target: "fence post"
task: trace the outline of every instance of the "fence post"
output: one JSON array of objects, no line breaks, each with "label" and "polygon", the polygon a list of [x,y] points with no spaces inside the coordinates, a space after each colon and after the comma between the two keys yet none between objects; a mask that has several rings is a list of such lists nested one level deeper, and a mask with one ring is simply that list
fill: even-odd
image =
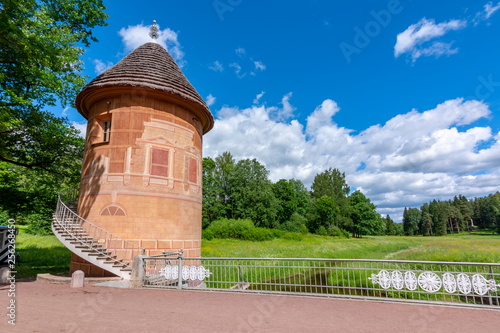
[{"label": "fence post", "polygon": [[182,285],[183,279],[182,275],[183,261],[183,249],[181,249],[179,250],[178,261],[178,289],[182,289]]}]

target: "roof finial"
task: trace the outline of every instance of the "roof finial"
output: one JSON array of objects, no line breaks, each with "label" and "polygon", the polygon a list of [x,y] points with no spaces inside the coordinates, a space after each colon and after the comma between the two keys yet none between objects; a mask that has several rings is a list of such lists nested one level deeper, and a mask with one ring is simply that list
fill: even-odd
[{"label": "roof finial", "polygon": [[153,39],[156,40],[159,36],[159,31],[158,26],[155,19],[154,21],[153,19],[153,24],[151,25],[150,30],[149,36]]}]

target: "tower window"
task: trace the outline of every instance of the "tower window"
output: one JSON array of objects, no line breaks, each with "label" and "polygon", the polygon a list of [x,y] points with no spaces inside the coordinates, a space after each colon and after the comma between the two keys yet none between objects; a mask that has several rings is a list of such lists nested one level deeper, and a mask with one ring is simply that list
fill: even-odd
[{"label": "tower window", "polygon": [[111,131],[111,121],[110,119],[108,120],[104,120],[102,124],[103,132],[103,142],[108,142],[110,141]]},{"label": "tower window", "polygon": [[151,175],[158,176],[168,177],[168,162],[169,153],[167,150],[157,149],[152,149]]}]

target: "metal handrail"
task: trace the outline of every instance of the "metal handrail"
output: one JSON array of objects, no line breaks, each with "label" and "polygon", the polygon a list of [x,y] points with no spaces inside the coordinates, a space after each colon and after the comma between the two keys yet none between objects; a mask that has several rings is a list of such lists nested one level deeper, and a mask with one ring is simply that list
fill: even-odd
[{"label": "metal handrail", "polygon": [[[58,201],[55,216],[57,221],[64,231],[89,249],[112,261],[122,263],[125,267],[129,267],[136,255],[142,254],[146,254],[146,249],[128,241],[86,220],[70,209],[66,203],[78,201],[78,187],[72,187],[61,191],[58,195]],[[130,251],[130,256],[119,258],[117,250],[123,250]],[[122,243],[121,248],[114,249],[108,245],[115,243]],[[100,240],[103,240],[106,247],[101,247]],[[77,224],[78,228],[73,227]]]}]

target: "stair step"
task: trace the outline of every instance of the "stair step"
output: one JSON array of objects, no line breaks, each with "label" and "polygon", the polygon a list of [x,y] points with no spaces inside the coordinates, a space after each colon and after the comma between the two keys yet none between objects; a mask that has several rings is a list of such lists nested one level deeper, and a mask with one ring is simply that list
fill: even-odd
[{"label": "stair step", "polygon": [[[92,244],[92,238],[84,238],[80,239],[68,238],[66,240],[70,242],[70,244],[77,244],[79,243]],[[98,247],[102,247],[102,245],[100,244],[95,244],[94,246]]]},{"label": "stair step", "polygon": [[[89,254],[87,255],[92,256],[98,256],[96,257],[102,256],[102,252],[97,252],[94,250],[90,250],[91,249],[87,250],[83,250],[82,252],[89,252]],[[103,259],[106,257],[102,257]],[[90,252],[91,251],[93,252]]]},{"label": "stair step", "polygon": [[115,267],[119,267],[123,268],[127,266],[125,263],[116,263],[112,266]]},{"label": "stair step", "polygon": [[112,260],[116,259],[116,256],[108,255],[104,256],[98,256],[97,259],[100,260]]},{"label": "stair step", "polygon": [[119,270],[123,271],[127,271],[131,272],[132,270],[132,268],[131,267],[127,265],[127,267],[125,267]]}]

